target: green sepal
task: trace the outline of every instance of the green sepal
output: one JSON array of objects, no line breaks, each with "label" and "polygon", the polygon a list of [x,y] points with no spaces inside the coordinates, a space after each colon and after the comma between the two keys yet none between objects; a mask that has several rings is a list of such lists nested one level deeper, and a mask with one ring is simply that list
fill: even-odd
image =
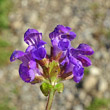
[{"label": "green sepal", "polygon": [[56,76],[60,73],[60,69],[59,64],[57,61],[53,60],[53,61],[49,63],[49,76],[51,77]]},{"label": "green sepal", "polygon": [[53,83],[57,82],[57,80],[55,76],[51,77],[51,82],[55,82]]},{"label": "green sepal", "polygon": [[48,96],[49,92],[52,87],[52,85],[46,82],[43,82],[41,86],[40,85],[40,89],[45,96]]},{"label": "green sepal", "polygon": [[43,69],[44,75],[47,76],[48,76],[48,68],[44,66],[42,67]]},{"label": "green sepal", "polygon": [[56,84],[54,89],[58,91],[57,92],[61,93],[62,91],[63,93],[64,88],[64,84],[63,83],[59,83],[57,84]]}]

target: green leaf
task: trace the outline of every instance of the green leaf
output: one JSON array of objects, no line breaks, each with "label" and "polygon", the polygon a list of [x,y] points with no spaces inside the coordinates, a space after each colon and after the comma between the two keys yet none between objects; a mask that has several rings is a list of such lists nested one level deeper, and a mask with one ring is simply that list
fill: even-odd
[{"label": "green leaf", "polygon": [[42,92],[45,96],[48,96],[48,94],[50,90],[52,87],[53,86],[48,83],[44,82],[43,82],[41,86],[40,87],[40,88]]},{"label": "green leaf", "polygon": [[50,61],[49,68],[49,73],[50,77],[57,76],[60,72],[60,70],[59,63],[54,60],[51,62]]},{"label": "green leaf", "polygon": [[63,92],[64,86],[64,84],[63,83],[59,83],[55,85],[55,88],[59,93]]}]

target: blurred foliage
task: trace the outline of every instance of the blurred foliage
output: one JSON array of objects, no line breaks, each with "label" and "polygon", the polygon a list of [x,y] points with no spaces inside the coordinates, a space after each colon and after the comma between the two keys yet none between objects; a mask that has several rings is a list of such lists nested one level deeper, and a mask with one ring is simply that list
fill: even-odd
[{"label": "blurred foliage", "polygon": [[84,75],[87,75],[85,76],[89,75],[89,68],[85,68],[84,71]]},{"label": "blurred foliage", "polygon": [[109,40],[110,38],[110,30],[106,32],[106,35]]},{"label": "blurred foliage", "polygon": [[11,92],[17,95],[18,97],[19,95],[19,90],[20,92],[19,88],[20,89],[19,87],[15,85],[13,89],[12,88]]},{"label": "blurred foliage", "polygon": [[4,40],[0,39],[0,47],[6,47],[10,46],[10,43],[9,43]]},{"label": "blurred foliage", "polygon": [[11,52],[12,48],[11,44],[7,42],[4,40],[3,41],[0,37],[0,66],[3,66],[9,63],[9,59],[12,51]]},{"label": "blurred foliage", "polygon": [[0,0],[0,30],[3,29],[4,29],[8,28],[9,24],[8,16],[9,12],[11,9],[12,5],[12,1],[10,0]]},{"label": "blurred foliage", "polygon": [[8,98],[4,98],[4,99],[0,101],[0,110],[16,110],[16,108],[12,105],[10,103],[10,99]]},{"label": "blurred foliage", "polygon": [[110,104],[110,99],[106,99],[102,98],[103,99],[97,98],[95,98],[92,103],[86,110],[109,110]]}]

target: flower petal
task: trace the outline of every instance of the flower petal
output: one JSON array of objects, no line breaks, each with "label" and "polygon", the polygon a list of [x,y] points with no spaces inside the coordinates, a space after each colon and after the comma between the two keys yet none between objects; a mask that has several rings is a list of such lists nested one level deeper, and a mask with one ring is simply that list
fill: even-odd
[{"label": "flower petal", "polygon": [[53,39],[57,37],[61,37],[59,36],[63,34],[70,33],[68,32],[72,29],[70,27],[66,27],[62,25],[57,25],[53,32],[50,33],[49,36],[50,39]]},{"label": "flower petal", "polygon": [[49,37],[51,40],[57,37],[55,36],[58,36],[58,32],[57,34],[56,30],[55,30],[49,34]]},{"label": "flower petal", "polygon": [[32,52],[33,59],[34,58],[38,60],[41,60],[46,57],[46,51],[44,47],[39,47],[41,48],[36,49],[35,48]]},{"label": "flower petal", "polygon": [[28,46],[25,51],[27,53],[31,52],[35,47],[36,46]]},{"label": "flower petal", "polygon": [[77,47],[77,48],[82,55],[92,55],[94,53],[93,49],[88,45],[83,43],[81,44]]},{"label": "flower petal", "polygon": [[64,51],[68,49],[71,45],[70,41],[67,39],[63,39],[59,41],[58,46],[62,51]]},{"label": "flower petal", "polygon": [[60,41],[58,37],[57,37],[51,40],[51,42],[53,47],[56,46],[58,46],[59,41]]},{"label": "flower petal", "polygon": [[53,57],[56,57],[61,51],[62,53],[62,50],[56,46],[53,46],[51,51],[53,52],[51,53]]},{"label": "flower petal", "polygon": [[73,80],[77,83],[79,83],[82,78],[83,78],[84,72],[84,67],[83,69],[82,65],[77,65],[79,66],[74,66],[73,71]]},{"label": "flower petal", "polygon": [[79,54],[81,54],[79,53],[81,52],[76,49],[72,48],[70,49],[69,50],[68,55],[70,56],[74,56],[75,57]]},{"label": "flower petal", "polygon": [[63,26],[64,25],[56,25],[58,26],[54,29],[57,29],[60,34],[64,34],[69,32],[71,29],[71,28]]},{"label": "flower petal", "polygon": [[69,33],[61,35],[62,38],[66,38],[70,40],[70,41],[74,39],[75,37],[76,39],[76,33],[75,33],[71,31]]},{"label": "flower petal", "polygon": [[27,67],[22,64],[24,63],[20,64],[19,70],[19,74],[22,80],[28,83],[34,80],[35,76],[35,74],[32,69],[30,69]]},{"label": "flower petal", "polygon": [[74,65],[73,64],[69,62],[66,67],[64,72],[65,74],[73,71]]},{"label": "flower petal", "polygon": [[25,40],[28,36],[29,38],[29,35],[35,33],[40,33],[35,29],[29,29],[25,32],[24,37]]},{"label": "flower petal", "polygon": [[73,56],[69,56],[69,60],[72,64],[77,65],[80,63],[82,63],[74,57]]},{"label": "flower petal", "polygon": [[35,69],[37,65],[35,61],[31,60],[27,63],[29,64],[29,68],[34,69]]},{"label": "flower petal", "polygon": [[22,60],[21,57],[23,57],[25,54],[23,51],[15,50],[12,54],[10,58],[10,60],[11,62],[16,60],[17,59]]},{"label": "flower petal", "polygon": [[37,30],[33,29],[29,29],[25,32],[24,37],[24,41],[29,45],[33,45],[34,43],[34,45],[38,43],[42,38],[42,33],[39,33]]},{"label": "flower petal", "polygon": [[38,48],[48,43],[44,42],[46,41],[41,40],[38,42],[37,48]]},{"label": "flower petal", "polygon": [[81,61],[84,67],[87,67],[91,65],[92,64],[90,59],[87,57],[83,55],[79,55],[78,54],[77,59]]}]

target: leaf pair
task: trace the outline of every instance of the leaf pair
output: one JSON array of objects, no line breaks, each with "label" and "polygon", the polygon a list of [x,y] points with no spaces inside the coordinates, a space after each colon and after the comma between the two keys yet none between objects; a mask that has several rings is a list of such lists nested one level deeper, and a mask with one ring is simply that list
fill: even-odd
[{"label": "leaf pair", "polygon": [[49,92],[52,90],[56,91],[60,93],[63,92],[64,86],[64,84],[63,83],[59,83],[55,85],[54,86],[46,82],[43,82],[41,86],[40,87],[40,88],[42,92],[45,96],[48,96]]}]

